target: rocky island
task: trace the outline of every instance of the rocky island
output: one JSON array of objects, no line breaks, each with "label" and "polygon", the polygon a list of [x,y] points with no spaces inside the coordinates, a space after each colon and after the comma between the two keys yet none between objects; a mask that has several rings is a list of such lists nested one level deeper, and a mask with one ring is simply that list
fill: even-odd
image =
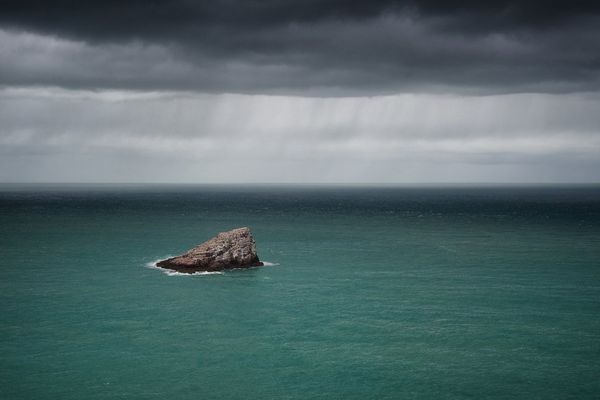
[{"label": "rocky island", "polygon": [[164,260],[157,263],[156,266],[173,270],[184,273],[192,273],[202,271],[218,271],[235,268],[246,268],[265,265],[259,259],[256,252],[256,244],[248,226],[221,233],[209,240],[191,249],[182,255]]}]

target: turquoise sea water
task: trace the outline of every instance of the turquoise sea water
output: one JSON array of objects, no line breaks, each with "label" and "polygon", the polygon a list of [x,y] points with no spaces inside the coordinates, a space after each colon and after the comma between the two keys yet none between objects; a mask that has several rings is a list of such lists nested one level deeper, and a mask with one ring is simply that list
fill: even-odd
[{"label": "turquoise sea water", "polygon": [[[0,399],[506,399],[591,399],[600,397],[600,186],[524,187],[419,187],[407,188],[274,186],[40,186],[0,185]],[[221,231],[240,226],[252,227],[261,259],[278,265],[202,276],[172,276],[146,266],[151,261],[180,253]]]}]

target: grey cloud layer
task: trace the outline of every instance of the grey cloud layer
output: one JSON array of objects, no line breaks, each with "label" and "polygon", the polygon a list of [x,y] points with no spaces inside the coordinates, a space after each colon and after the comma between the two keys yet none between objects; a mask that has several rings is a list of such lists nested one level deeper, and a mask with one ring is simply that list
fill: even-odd
[{"label": "grey cloud layer", "polygon": [[3,1],[0,13],[0,181],[358,182],[598,181],[600,158],[600,2],[572,1],[461,1],[427,0],[387,1],[311,0],[119,1]]},{"label": "grey cloud layer", "polygon": [[257,181],[320,182],[522,181],[595,181],[600,164],[600,136],[596,128],[600,123],[600,98],[595,95],[511,95],[480,97],[424,95],[404,95],[384,97],[316,98],[244,95],[204,95],[172,93],[91,92],[50,89],[6,89],[0,92],[0,119],[3,123],[0,133],[0,180],[41,181],[93,181],[149,181],[224,182]]},{"label": "grey cloud layer", "polygon": [[196,3],[181,1],[124,2],[8,2],[0,16],[0,85],[57,85],[70,88],[89,88],[187,90],[210,92],[271,93],[319,95],[380,94],[402,91],[482,93],[594,91],[600,89],[600,6],[577,1],[541,2],[463,2],[458,7],[442,1],[275,1],[253,2],[228,0]]}]

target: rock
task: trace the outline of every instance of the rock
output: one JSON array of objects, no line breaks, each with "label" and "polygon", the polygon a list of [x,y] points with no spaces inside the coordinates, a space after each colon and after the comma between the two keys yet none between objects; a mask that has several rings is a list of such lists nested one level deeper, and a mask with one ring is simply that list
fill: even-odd
[{"label": "rock", "polygon": [[249,228],[243,227],[226,232],[222,232],[213,238],[191,249],[182,255],[161,261],[156,264],[158,267],[170,269],[180,272],[187,273],[192,273],[200,271],[218,271],[235,268],[245,268],[265,265],[259,259],[256,252],[256,244]]}]

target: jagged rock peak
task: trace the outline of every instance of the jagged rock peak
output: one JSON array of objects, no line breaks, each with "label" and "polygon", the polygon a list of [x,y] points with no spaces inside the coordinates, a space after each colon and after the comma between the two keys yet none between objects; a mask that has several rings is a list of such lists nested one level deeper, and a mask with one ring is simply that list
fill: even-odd
[{"label": "jagged rock peak", "polygon": [[217,271],[234,268],[246,268],[264,265],[260,261],[257,255],[255,241],[249,228],[247,227],[241,227],[226,232],[222,232],[211,239],[189,250],[182,255],[164,260],[157,263],[158,267],[171,269],[179,272],[190,273],[201,271]]}]

